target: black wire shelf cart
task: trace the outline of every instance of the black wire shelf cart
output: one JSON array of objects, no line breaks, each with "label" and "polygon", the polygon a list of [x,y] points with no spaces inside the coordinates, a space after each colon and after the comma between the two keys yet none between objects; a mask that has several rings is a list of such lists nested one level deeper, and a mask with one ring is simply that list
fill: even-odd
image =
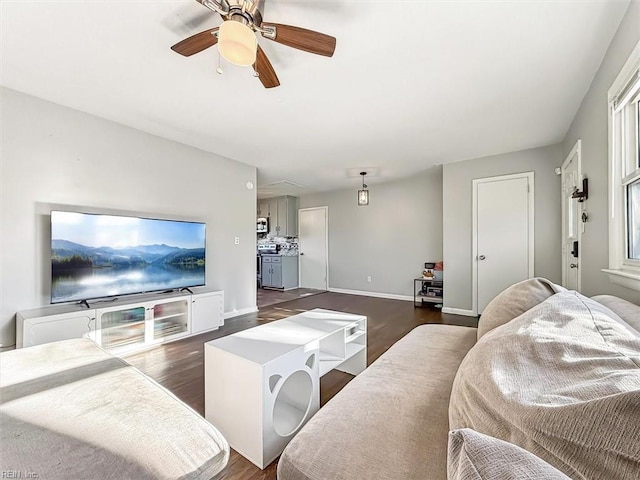
[{"label": "black wire shelf cart", "polygon": [[443,281],[432,278],[414,278],[414,307],[429,307],[442,308],[443,296]]}]

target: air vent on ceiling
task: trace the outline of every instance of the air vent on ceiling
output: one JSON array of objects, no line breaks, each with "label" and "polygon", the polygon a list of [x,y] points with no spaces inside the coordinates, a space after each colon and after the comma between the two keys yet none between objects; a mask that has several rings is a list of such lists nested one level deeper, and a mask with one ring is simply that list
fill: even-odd
[{"label": "air vent on ceiling", "polygon": [[306,191],[306,187],[300,184],[286,180],[279,181],[273,182],[259,186],[258,193],[259,198],[263,198],[286,195],[298,196],[302,194]]}]

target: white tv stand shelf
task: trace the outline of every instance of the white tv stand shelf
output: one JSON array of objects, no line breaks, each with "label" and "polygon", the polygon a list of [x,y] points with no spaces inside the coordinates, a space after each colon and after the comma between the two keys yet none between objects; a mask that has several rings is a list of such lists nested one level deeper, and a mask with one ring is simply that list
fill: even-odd
[{"label": "white tv stand shelf", "polygon": [[367,350],[367,317],[322,309],[315,309],[285,319],[272,322],[205,343],[205,417],[218,428],[233,448],[263,470],[279,455],[292,437],[320,407],[320,377],[334,369],[357,375],[366,368]]},{"label": "white tv stand shelf", "polygon": [[119,354],[133,351],[219,328],[223,324],[224,296],[222,291],[213,291],[193,288],[193,294],[182,292],[159,293],[129,296],[112,301],[99,301],[89,302],[89,307],[77,304],[56,305],[18,312],[16,318],[16,347],[20,348],[72,338],[87,337],[114,353]]}]

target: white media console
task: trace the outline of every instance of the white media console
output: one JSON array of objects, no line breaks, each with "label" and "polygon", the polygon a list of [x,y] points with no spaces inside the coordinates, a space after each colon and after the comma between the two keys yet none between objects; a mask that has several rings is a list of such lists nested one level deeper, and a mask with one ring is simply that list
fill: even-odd
[{"label": "white media console", "polygon": [[116,354],[125,353],[216,329],[224,324],[224,296],[222,291],[210,291],[194,289],[192,293],[160,293],[131,296],[113,301],[101,301],[91,302],[89,307],[75,304],[55,305],[18,312],[16,318],[16,347],[20,348],[67,339],[85,337],[91,338],[98,344]]}]

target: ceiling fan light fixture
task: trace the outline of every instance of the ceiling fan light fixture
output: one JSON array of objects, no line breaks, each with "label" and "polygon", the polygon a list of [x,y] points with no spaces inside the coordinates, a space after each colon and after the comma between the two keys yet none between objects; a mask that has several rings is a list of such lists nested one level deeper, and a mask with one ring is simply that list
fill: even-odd
[{"label": "ceiling fan light fixture", "polygon": [[243,66],[251,66],[256,62],[257,44],[256,36],[251,28],[238,21],[229,20],[222,23],[219,29],[218,40],[218,46],[220,54],[228,61],[234,65]]}]

